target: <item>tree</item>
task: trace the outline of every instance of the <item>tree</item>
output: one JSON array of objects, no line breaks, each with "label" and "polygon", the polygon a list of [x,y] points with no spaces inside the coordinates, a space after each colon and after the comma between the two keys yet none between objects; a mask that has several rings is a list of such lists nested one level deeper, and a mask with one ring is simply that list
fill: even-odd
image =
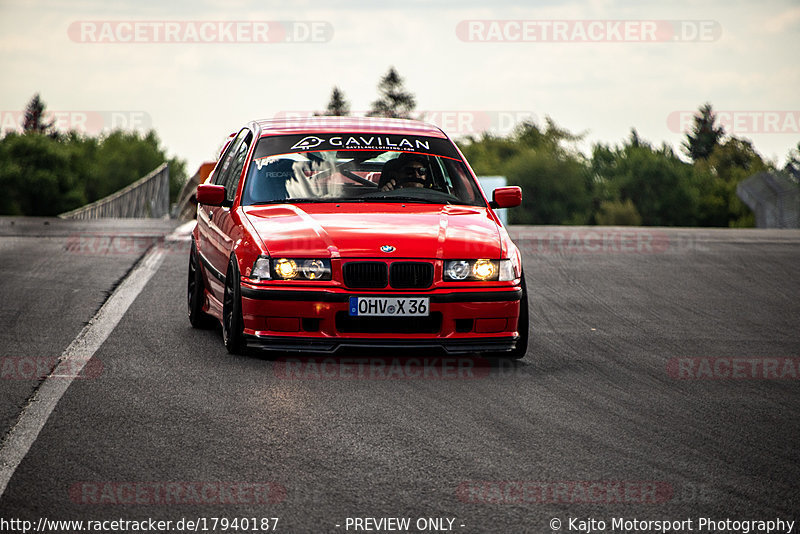
[{"label": "tree", "polygon": [[[86,192],[89,202],[97,200],[125,187],[153,170],[167,159],[156,134],[151,130],[146,134],[142,135],[137,132],[129,132],[117,130],[99,139],[93,155],[94,162],[85,182]],[[175,170],[171,166],[170,174]]]},{"label": "tree", "polygon": [[736,184],[754,174],[769,169],[767,164],[758,153],[750,140],[732,136],[713,149],[706,162],[713,173],[724,181]]},{"label": "tree", "polygon": [[41,100],[40,95],[36,93],[26,107],[23,125],[23,132],[28,133],[49,134],[53,133],[54,121],[47,122],[45,119],[46,104]]},{"label": "tree", "polygon": [[[523,122],[510,136],[499,136],[486,133],[462,139],[459,146],[477,175],[505,175],[511,184],[524,186],[523,206],[509,213],[512,223],[541,224],[632,224],[674,226],[754,226],[753,213],[737,198],[736,187],[741,181],[761,171],[775,171],[776,166],[764,161],[749,140],[723,135],[723,129],[715,127],[712,108],[708,105],[702,108],[697,120],[711,125],[714,132],[709,154],[690,163],[684,160],[669,145],[653,146],[633,129],[621,147],[595,143],[590,157],[583,156],[573,145],[582,138],[558,127],[548,118],[545,127]],[[784,172],[800,178],[800,145],[789,153]],[[689,135],[690,139],[701,139],[700,135]]]},{"label": "tree", "polygon": [[[663,145],[658,149],[641,139],[633,129],[629,140],[622,147],[612,148],[602,145],[594,145],[592,166],[597,190],[602,194],[595,219],[598,223],[607,219],[610,208],[617,212],[628,205],[628,199],[640,216],[642,224],[652,226],[696,225],[699,192],[695,184],[693,166],[680,160],[670,147]],[[633,218],[634,210],[627,208]]]},{"label": "tree", "polygon": [[11,215],[51,216],[77,207],[87,202],[80,184],[81,178],[79,174],[81,163],[74,146],[62,143],[48,136],[11,133],[0,140],[0,187],[3,191],[0,201],[0,214]]},{"label": "tree", "polygon": [[507,176],[509,184],[522,186],[524,190],[522,207],[509,212],[511,223],[526,224],[588,224],[592,210],[590,176],[585,158],[569,145],[583,138],[559,127],[548,117],[543,129],[532,122],[521,123],[509,137],[499,137],[486,133],[477,139],[469,137],[460,144],[461,149],[478,175],[502,175]]},{"label": "tree", "polygon": [[345,98],[343,92],[338,87],[334,87],[332,91],[330,100],[324,114],[330,116],[346,116],[350,114],[350,105]]},{"label": "tree", "polygon": [[509,185],[520,185],[524,190],[522,207],[509,212],[511,222],[518,224],[587,224],[591,215],[592,207],[591,193],[587,186],[587,168],[581,159],[565,153],[557,154],[544,149],[528,149],[524,150],[510,159],[504,167],[503,174],[507,176]]},{"label": "tree", "polygon": [[703,159],[707,159],[718,144],[724,135],[724,128],[715,126],[716,116],[709,102],[699,108],[698,113],[693,119],[694,123],[691,132],[687,133],[687,138],[683,145],[687,153],[694,162]]},{"label": "tree", "polygon": [[790,151],[787,157],[787,161],[783,169],[786,174],[797,183],[800,182],[800,142],[798,142],[797,146]]},{"label": "tree", "polygon": [[[144,133],[115,131],[107,135],[95,138],[71,132],[57,136],[37,135],[12,133],[0,139],[0,188],[4,193],[0,198],[0,215],[31,215],[52,216],[78,207],[114,192],[141,178],[166,160],[167,156],[154,132]],[[170,192],[173,200],[186,179],[185,162],[176,158],[170,158]]]},{"label": "tree", "polygon": [[705,191],[705,197],[701,205],[707,205],[706,208],[716,212],[712,220],[701,219],[700,224],[738,227],[755,225],[754,213],[737,197],[736,190],[738,183],[759,172],[776,170],[765,162],[749,140],[732,136],[715,147],[709,157],[694,164],[696,170],[706,175],[708,181]]},{"label": "tree", "polygon": [[378,85],[379,99],[373,102],[370,110],[367,115],[373,117],[382,117],[411,118],[411,114],[416,106],[416,101],[414,95],[403,88],[403,81],[393,66],[380,81]]}]

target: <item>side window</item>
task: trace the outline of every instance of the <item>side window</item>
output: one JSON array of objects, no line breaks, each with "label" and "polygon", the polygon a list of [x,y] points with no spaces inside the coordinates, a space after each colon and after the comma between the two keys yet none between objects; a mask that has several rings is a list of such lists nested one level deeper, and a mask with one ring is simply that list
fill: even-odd
[{"label": "side window", "polygon": [[[250,133],[248,129],[243,129],[231,143],[222,158],[222,163],[219,171],[214,178],[214,184],[225,186],[226,192],[226,200],[232,201],[235,191],[235,187],[231,193],[228,185],[231,181],[231,176],[234,174],[236,163],[242,149],[243,148],[245,156],[250,143],[245,143],[246,138],[250,137]],[[239,172],[241,171],[241,167],[239,167]]]},{"label": "side window", "polygon": [[216,185],[224,185],[224,181],[227,174],[227,171],[230,167],[231,161],[238,139],[238,137],[231,140],[226,149],[220,157],[220,164],[212,182]]},{"label": "side window", "polygon": [[246,136],[238,147],[233,155],[230,171],[227,176],[226,180],[224,184],[226,191],[226,201],[233,202],[247,155],[249,149],[252,141],[252,134],[248,131]]}]

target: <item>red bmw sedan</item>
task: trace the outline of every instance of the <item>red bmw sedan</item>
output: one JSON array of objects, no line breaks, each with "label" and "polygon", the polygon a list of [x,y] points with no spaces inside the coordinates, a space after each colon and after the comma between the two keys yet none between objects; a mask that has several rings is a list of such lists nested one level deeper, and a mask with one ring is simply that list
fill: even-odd
[{"label": "red bmw sedan", "polygon": [[301,119],[251,121],[230,140],[210,176],[197,190],[198,209],[189,261],[188,286],[188,311],[191,324],[197,328],[221,323],[224,343],[231,354],[251,347],[284,352],[332,353],[350,347],[424,349],[438,349],[450,354],[479,353],[517,359],[525,355],[528,342],[528,301],[520,253],[492,209],[518,206],[522,200],[520,187],[498,188],[488,202],[458,147],[438,128],[420,122],[392,119],[316,117]]}]

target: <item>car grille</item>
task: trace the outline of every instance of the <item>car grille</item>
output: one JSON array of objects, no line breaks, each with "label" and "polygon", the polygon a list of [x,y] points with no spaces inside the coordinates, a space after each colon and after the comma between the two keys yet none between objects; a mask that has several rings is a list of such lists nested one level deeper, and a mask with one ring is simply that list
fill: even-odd
[{"label": "car grille", "polygon": [[427,288],[433,283],[433,265],[429,263],[415,262],[396,262],[391,264],[390,271],[390,278],[391,286],[395,288]]},{"label": "car grille", "polygon": [[387,286],[388,282],[387,265],[383,262],[348,262],[343,265],[343,277],[345,285],[352,288],[383,288]]},{"label": "car grille", "polygon": [[428,262],[393,262],[388,270],[385,262],[372,262],[348,262],[343,265],[343,275],[345,286],[352,288],[368,288],[375,289],[384,288],[390,284],[392,288],[403,289],[419,289],[431,287],[433,280],[433,265]]},{"label": "car grille", "polygon": [[352,317],[345,311],[336,312],[335,321],[337,331],[343,333],[398,334],[432,334],[440,332],[442,323],[442,312],[432,312],[428,317]]}]

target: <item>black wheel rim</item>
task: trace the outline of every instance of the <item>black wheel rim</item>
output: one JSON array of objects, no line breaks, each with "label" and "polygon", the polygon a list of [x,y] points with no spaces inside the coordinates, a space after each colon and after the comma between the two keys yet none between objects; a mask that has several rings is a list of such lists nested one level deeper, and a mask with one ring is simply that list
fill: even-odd
[{"label": "black wheel rim", "polygon": [[223,333],[225,344],[229,343],[232,330],[233,314],[234,290],[232,273],[229,272],[226,277],[224,297],[223,300]]},{"label": "black wheel rim", "polygon": [[187,294],[189,312],[190,314],[194,311],[194,307],[196,299],[197,279],[197,269],[194,256],[190,254],[188,280]]}]

